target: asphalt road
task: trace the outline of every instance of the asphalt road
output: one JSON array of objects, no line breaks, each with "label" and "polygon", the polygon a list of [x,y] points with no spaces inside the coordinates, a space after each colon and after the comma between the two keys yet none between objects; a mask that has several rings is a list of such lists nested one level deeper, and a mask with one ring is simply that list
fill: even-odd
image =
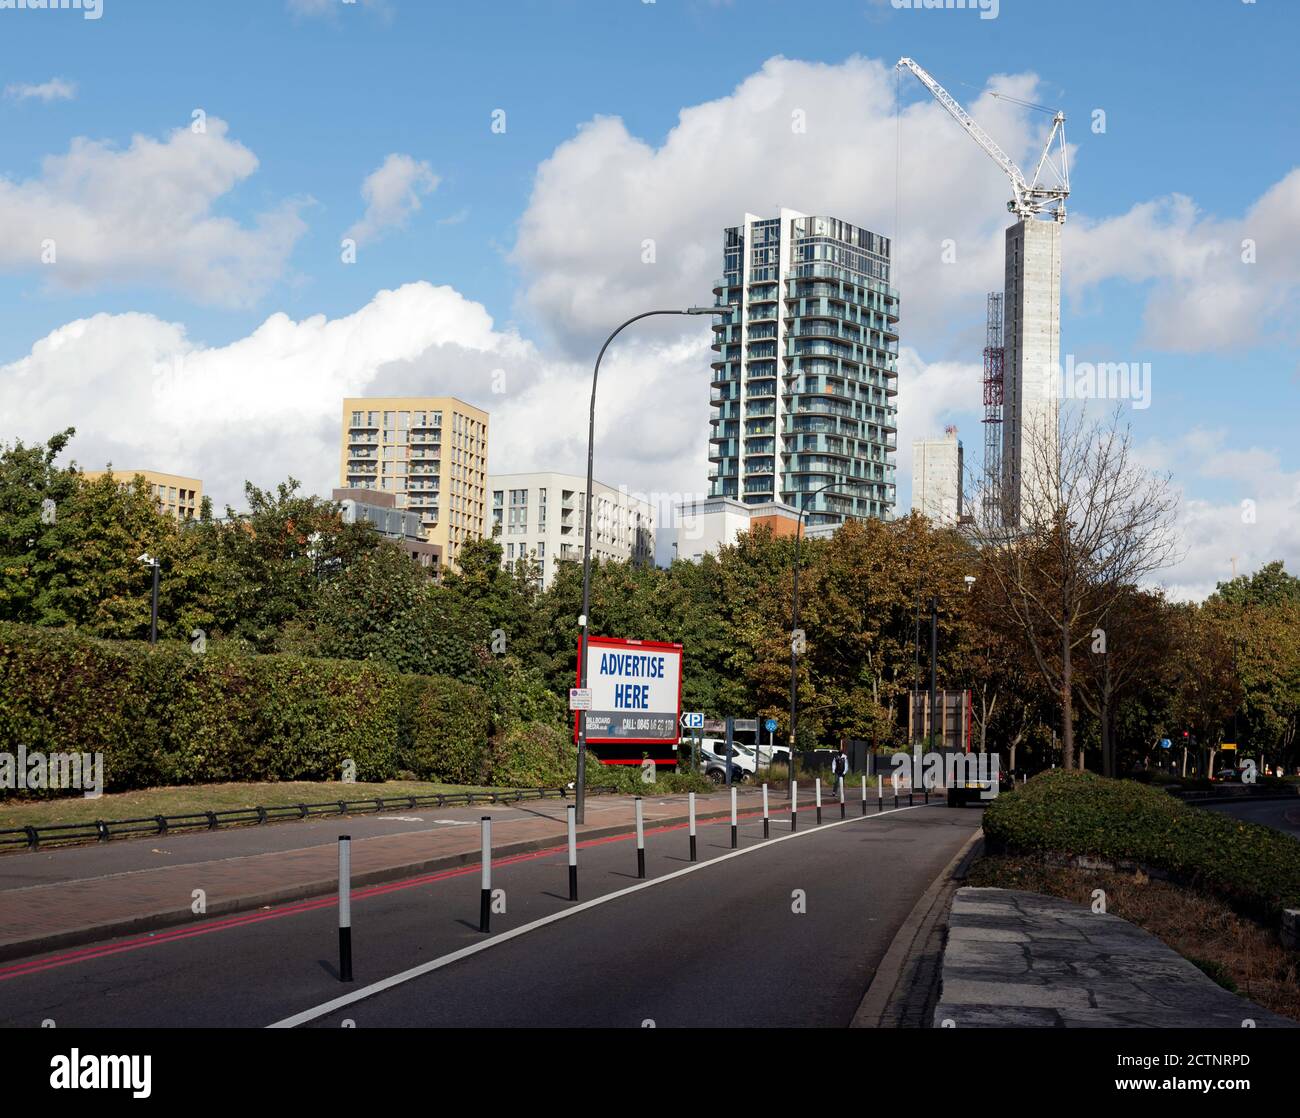
[{"label": "asphalt road", "polygon": [[1222,812],[1240,820],[1252,822],[1272,827],[1300,838],[1300,796],[1289,801],[1272,800],[1234,804],[1206,804],[1205,808]]},{"label": "asphalt road", "polygon": [[[480,880],[475,866],[353,893],[354,983],[338,982],[336,900],[324,898],[124,939],[0,966],[0,1024],[7,1026],[110,1027],[263,1026],[288,1021],[330,1027],[350,1021],[359,1026],[665,1026],[842,1026],[848,1024],[888,944],[918,898],[978,825],[981,811],[932,805],[839,820],[833,805],[818,829],[811,810],[800,811],[800,829],[788,840],[788,819],[773,819],[772,842],[762,845],[760,821],[741,823],[739,856],[731,854],[727,824],[700,825],[698,868],[690,869],[685,828],[648,837],[646,885],[637,881],[635,851],[629,838],[597,840],[580,851],[581,902],[612,899],[576,909],[568,900],[564,854],[525,855],[495,866],[493,886],[504,890],[507,912],[495,916],[489,937],[477,930]],[[414,968],[438,968],[370,994],[368,987]],[[320,1007],[354,992],[370,995],[332,1012]],[[439,965],[449,954],[467,949],[478,952]],[[559,918],[532,930],[526,926],[548,917]]]}]

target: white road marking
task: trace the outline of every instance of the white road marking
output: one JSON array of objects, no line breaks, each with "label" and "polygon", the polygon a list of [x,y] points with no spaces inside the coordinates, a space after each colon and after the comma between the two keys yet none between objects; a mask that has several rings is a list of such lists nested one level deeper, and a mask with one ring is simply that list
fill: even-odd
[{"label": "white road marking", "polygon": [[716,857],[575,905],[399,973],[271,1024],[267,1028],[293,1028],[418,978],[495,946],[606,903],[763,849],[777,843],[822,833],[834,827],[880,819],[896,813],[942,805],[943,800],[934,805],[919,804],[887,810],[874,815],[862,815],[811,826],[804,830],[791,832]]}]

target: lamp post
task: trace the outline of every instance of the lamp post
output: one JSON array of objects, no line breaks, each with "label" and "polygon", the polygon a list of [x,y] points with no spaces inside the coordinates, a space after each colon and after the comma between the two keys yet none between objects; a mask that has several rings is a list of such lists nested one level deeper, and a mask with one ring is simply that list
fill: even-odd
[{"label": "lamp post", "polygon": [[[803,518],[807,507],[804,500],[805,495],[801,494],[795,541],[793,571],[793,594],[791,660],[790,706],[791,716],[789,776],[789,790],[792,797],[794,792],[797,718],[797,661],[799,650],[799,565]],[[842,477],[826,483],[805,496],[813,499],[827,489],[842,482]]]},{"label": "lamp post", "polygon": [[[589,625],[590,591],[591,530],[593,495],[594,430],[596,395],[599,370],[604,354],[615,337],[631,324],[645,318],[660,315],[711,315],[725,313],[732,305],[727,304],[720,306],[698,306],[681,309],[648,311],[633,316],[617,327],[606,339],[599,352],[594,366],[590,401],[584,528],[582,611],[579,619],[580,641],[578,668],[578,687],[585,687],[587,683],[586,669]],[[585,821],[586,710],[579,710],[578,715],[578,758],[575,796],[576,822],[582,825]]]},{"label": "lamp post", "polygon": [[157,635],[159,588],[160,584],[160,565],[158,559],[151,556],[146,552],[137,557],[139,562],[152,568],[151,622],[150,639],[151,646],[156,645]]}]

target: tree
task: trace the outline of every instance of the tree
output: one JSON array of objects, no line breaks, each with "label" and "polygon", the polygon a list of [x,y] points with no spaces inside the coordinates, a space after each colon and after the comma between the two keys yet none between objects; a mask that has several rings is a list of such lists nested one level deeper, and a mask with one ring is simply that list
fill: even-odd
[{"label": "tree", "polygon": [[1022,431],[1025,497],[1020,503],[1020,525],[1008,528],[995,505],[978,498],[971,504],[982,513],[973,531],[984,552],[984,570],[997,607],[1012,617],[1043,679],[1058,697],[1063,763],[1067,769],[1075,766],[1074,723],[1075,657],[1120,596],[1174,560],[1178,549],[1173,525],[1178,503],[1168,477],[1145,469],[1134,458],[1130,428],[1121,425],[1118,409],[1108,421],[1090,422],[1082,410],[1050,416],[1042,426]]},{"label": "tree", "polygon": [[1080,665],[1078,694],[1086,709],[1097,720],[1104,776],[1116,775],[1116,755],[1114,745],[1114,716],[1117,703],[1130,691],[1149,678],[1155,665],[1163,664],[1171,653],[1169,620],[1162,596],[1128,587],[1108,602],[1104,610],[1097,615],[1097,623],[1089,648]]}]

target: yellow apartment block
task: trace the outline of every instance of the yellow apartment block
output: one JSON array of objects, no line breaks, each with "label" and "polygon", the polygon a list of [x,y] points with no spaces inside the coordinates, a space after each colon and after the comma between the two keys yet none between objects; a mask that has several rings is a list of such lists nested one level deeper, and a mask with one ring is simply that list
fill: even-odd
[{"label": "yellow apartment block", "polygon": [[420,513],[424,538],[442,548],[443,565],[456,569],[462,544],[485,535],[488,437],[488,413],[452,397],[368,397],[343,400],[340,463],[340,487],[355,489],[373,489],[394,495],[397,507]]},{"label": "yellow apartment block", "polygon": [[198,519],[202,498],[202,481],[198,479],[146,469],[119,469],[115,467],[111,470],[84,471],[84,477],[91,481],[110,473],[124,485],[129,485],[136,475],[143,476],[161,511],[181,521]]}]

